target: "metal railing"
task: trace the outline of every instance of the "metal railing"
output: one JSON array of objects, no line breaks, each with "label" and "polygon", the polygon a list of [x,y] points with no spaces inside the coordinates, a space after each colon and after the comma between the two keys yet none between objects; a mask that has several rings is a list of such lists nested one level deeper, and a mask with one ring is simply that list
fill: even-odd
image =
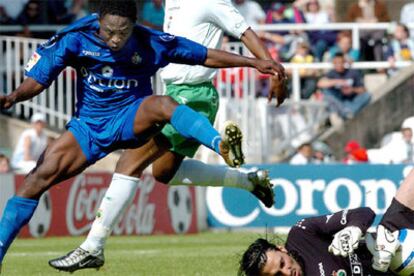
[{"label": "metal railing", "polygon": [[[294,24],[273,24],[259,25],[255,27],[255,30],[260,31],[291,31],[295,30],[300,31],[324,31],[329,30],[340,31],[347,30],[351,31],[352,35],[352,41],[354,49],[360,49],[360,36],[361,30],[384,30],[386,31],[391,29],[395,26],[396,22],[378,23],[352,23],[349,22],[345,23],[340,23],[318,24],[310,24],[306,23]],[[414,23],[410,23],[407,27],[410,29],[414,29]]]},{"label": "metal railing", "polygon": [[[244,133],[246,154],[249,162],[271,162],[274,155],[291,151],[301,143],[309,140],[319,133],[318,126],[325,121],[327,114],[322,102],[300,100],[300,79],[299,70],[304,68],[317,69],[330,69],[332,64],[326,63],[302,64],[288,64],[284,66],[292,71],[293,93],[290,99],[280,108],[276,109],[273,105],[269,105],[266,98],[257,98],[258,82],[258,75],[255,70],[248,68],[240,68],[224,69],[218,73],[215,83],[221,97],[221,105],[216,122],[216,127],[220,128],[223,122],[229,119],[239,122]],[[42,112],[46,114],[50,126],[62,130],[74,112],[76,73],[73,68],[66,68],[45,92],[30,100],[18,104],[13,111],[15,116],[28,119],[33,112]],[[32,52],[44,40],[4,36],[0,36],[0,90],[9,93],[15,89],[22,81],[24,77],[24,67]],[[367,69],[386,68],[391,65],[387,62],[354,62],[352,68]],[[248,55],[248,50],[239,43],[229,43],[226,47],[230,51]],[[153,79],[153,85],[155,93],[161,93],[164,87],[158,74]],[[205,160],[210,160],[214,159],[209,151],[202,150],[199,157]],[[397,63],[397,66],[406,66],[410,63]]]}]

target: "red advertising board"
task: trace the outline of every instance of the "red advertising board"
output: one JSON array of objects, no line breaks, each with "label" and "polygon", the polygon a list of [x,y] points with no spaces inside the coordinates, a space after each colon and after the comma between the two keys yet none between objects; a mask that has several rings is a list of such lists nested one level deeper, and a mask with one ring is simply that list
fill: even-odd
[{"label": "red advertising board", "polygon": [[[112,175],[107,173],[86,173],[63,182],[46,192],[39,201],[39,205],[28,226],[22,229],[20,236],[27,237],[80,235],[86,234],[89,230],[104,194],[110,183]],[[138,187],[135,197],[113,230],[114,235],[159,234],[188,233],[197,232],[197,223],[195,197],[195,191],[193,187],[177,186],[169,186],[159,183],[150,175],[144,175]],[[23,183],[24,175],[16,175],[12,180],[16,190]]]}]

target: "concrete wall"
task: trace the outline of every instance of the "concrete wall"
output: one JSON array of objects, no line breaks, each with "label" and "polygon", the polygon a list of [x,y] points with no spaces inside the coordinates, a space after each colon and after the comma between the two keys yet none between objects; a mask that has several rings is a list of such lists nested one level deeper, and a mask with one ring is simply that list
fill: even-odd
[{"label": "concrete wall", "polygon": [[402,70],[395,76],[389,79],[385,85],[381,89],[376,92],[378,96],[371,104],[364,109],[352,120],[345,122],[343,129],[336,131],[332,130],[321,137],[331,147],[338,158],[343,158],[343,148],[347,141],[351,139],[355,139],[361,143],[365,147],[370,148],[375,147],[380,141],[384,135],[390,132],[399,130],[404,119],[414,115],[414,66]]}]

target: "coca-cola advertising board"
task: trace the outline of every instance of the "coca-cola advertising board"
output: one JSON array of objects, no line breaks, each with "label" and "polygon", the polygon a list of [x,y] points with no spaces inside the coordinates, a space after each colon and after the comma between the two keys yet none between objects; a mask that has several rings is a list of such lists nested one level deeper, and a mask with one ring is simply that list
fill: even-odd
[{"label": "coca-cola advertising board", "polygon": [[[20,233],[20,237],[29,237],[81,235],[88,232],[98,210],[99,205],[110,183],[112,175],[107,173],[85,173],[63,182],[46,192],[41,198],[37,209],[28,226],[24,227]],[[114,228],[113,235],[159,234],[192,233],[197,232],[197,219],[195,191],[193,187],[179,186],[169,186],[156,182],[152,176],[147,174],[142,177],[132,202]],[[12,196],[23,182],[25,175],[2,175],[0,181],[2,193],[0,193],[0,211],[1,213],[8,198]]]}]

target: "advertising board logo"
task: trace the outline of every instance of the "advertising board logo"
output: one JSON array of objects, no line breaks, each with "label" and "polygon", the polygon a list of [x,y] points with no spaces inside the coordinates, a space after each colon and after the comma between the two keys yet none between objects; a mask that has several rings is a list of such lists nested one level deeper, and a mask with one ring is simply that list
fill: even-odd
[{"label": "advertising board logo", "polygon": [[[260,224],[261,218],[276,217],[274,218],[294,216],[296,220],[285,226],[291,227],[300,218],[337,212],[343,209],[356,208],[362,206],[368,206],[374,210],[377,214],[383,213],[391,201],[397,189],[397,185],[391,179],[364,179],[356,181],[349,178],[341,177],[327,180],[321,179],[303,179],[299,178],[294,181],[283,178],[275,178],[271,180],[276,190],[276,206],[267,209],[263,204],[256,201],[243,205],[244,213],[241,215],[239,210],[230,206],[240,206],[235,203],[236,197],[223,192],[225,188],[208,188],[206,198],[209,214],[217,225],[232,227],[248,226],[253,223]],[[341,219],[341,223],[347,223],[347,211],[343,211]],[[276,224],[280,225],[280,220],[267,220]]]}]

